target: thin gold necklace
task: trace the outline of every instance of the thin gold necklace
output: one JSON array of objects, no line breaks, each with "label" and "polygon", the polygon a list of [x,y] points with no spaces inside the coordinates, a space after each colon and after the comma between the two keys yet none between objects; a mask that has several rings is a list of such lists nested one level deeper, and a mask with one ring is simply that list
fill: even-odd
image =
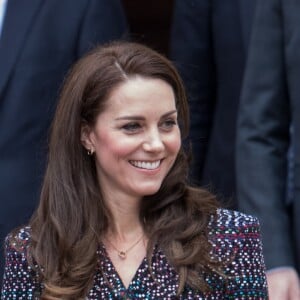
[{"label": "thin gold necklace", "polygon": [[108,243],[112,246],[114,250],[116,250],[117,253],[120,258],[124,260],[127,258],[127,253],[131,250],[143,239],[144,235],[145,234],[142,234],[137,241],[133,242],[135,243],[131,245],[128,249],[124,250],[120,250],[112,243],[106,238],[105,238]]}]

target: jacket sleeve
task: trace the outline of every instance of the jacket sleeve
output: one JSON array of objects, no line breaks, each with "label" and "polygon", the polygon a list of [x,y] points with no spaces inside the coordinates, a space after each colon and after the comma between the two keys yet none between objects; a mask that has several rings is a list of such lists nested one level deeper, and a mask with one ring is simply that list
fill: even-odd
[{"label": "jacket sleeve", "polygon": [[87,3],[86,9],[84,13],[82,24],[80,24],[80,28],[78,44],[78,57],[82,56],[87,50],[89,50],[95,46],[115,40],[120,39],[124,39],[128,37],[128,28],[124,10],[122,4],[120,0],[88,0]]},{"label": "jacket sleeve", "polygon": [[227,290],[228,298],[232,300],[231,295],[235,295],[234,299],[268,299],[268,292],[265,271],[265,264],[263,254],[259,221],[255,218],[248,216],[243,224],[236,234],[233,240],[233,247],[234,251],[233,254],[232,269],[236,270],[236,275],[232,277],[232,273],[227,273],[229,277]]},{"label": "jacket sleeve", "polygon": [[[237,212],[222,210],[219,216],[216,233],[213,236],[212,242],[214,251],[214,256],[218,259],[224,262],[224,273],[225,277],[224,282],[224,299],[268,299],[267,282],[265,272],[265,265],[262,250],[262,244],[260,232],[260,226],[257,218]],[[215,289],[219,288],[216,285]]]},{"label": "jacket sleeve", "polygon": [[28,240],[15,239],[10,235],[6,238],[5,245],[5,267],[1,295],[1,299],[35,300],[36,299],[40,299],[40,297],[42,286],[38,281],[38,277],[34,271],[29,265],[26,256],[28,244]]},{"label": "jacket sleeve", "polygon": [[237,133],[236,158],[237,188],[238,200],[241,210],[256,215],[260,220],[264,245],[264,250],[267,268],[293,265],[292,240],[288,207],[286,201],[287,161],[287,155],[289,144],[290,116],[290,106],[287,85],[287,76],[285,66],[285,58],[283,25],[281,1],[277,0],[270,0],[266,1],[258,1],[247,65],[240,104]]},{"label": "jacket sleeve", "polygon": [[192,143],[193,161],[193,177],[200,181],[212,124],[215,96],[215,82],[213,56],[213,49],[211,31],[211,1],[207,0],[187,0],[183,1],[179,0],[175,2],[171,38],[170,56],[177,66],[185,84],[187,91],[190,106],[191,118],[190,139]]}]

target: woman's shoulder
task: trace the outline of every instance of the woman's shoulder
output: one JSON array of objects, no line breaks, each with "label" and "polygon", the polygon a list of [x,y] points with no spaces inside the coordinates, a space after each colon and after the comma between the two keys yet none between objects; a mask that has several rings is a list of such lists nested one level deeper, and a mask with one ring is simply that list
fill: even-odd
[{"label": "woman's shoulder", "polygon": [[243,213],[238,211],[228,209],[219,208],[217,211],[215,219],[219,224],[223,226],[226,225],[232,227],[241,227],[249,225],[255,225],[253,226],[259,225],[258,219],[254,216]]},{"label": "woman's shoulder", "polygon": [[30,251],[31,237],[31,228],[27,226],[13,230],[6,238],[5,245],[5,265],[1,295],[1,299],[39,299],[39,297],[42,287],[40,283],[40,279],[37,265],[33,263],[30,255],[28,255]]},{"label": "woman's shoulder", "polygon": [[217,209],[216,215],[212,217],[209,224],[211,231],[218,230],[223,230],[232,232],[233,231],[237,231],[242,230],[248,228],[259,228],[259,223],[258,219],[254,216],[250,215],[237,211],[226,209]]},{"label": "woman's shoulder", "polygon": [[26,252],[31,240],[31,230],[30,226],[23,226],[25,227],[20,227],[10,232],[7,236],[5,241],[6,251]]},{"label": "woman's shoulder", "polygon": [[245,214],[237,211],[225,209],[218,209],[215,215],[211,219],[208,226],[210,240],[217,243],[221,241],[225,241],[235,243],[241,240],[253,240],[260,241],[260,225],[258,219],[254,216]]},{"label": "woman's shoulder", "polygon": [[211,219],[209,223],[208,230],[208,235],[211,242],[214,248],[218,249],[222,248],[225,254],[225,252],[229,255],[233,247],[236,251],[239,248],[243,248],[248,245],[249,249],[254,247],[260,250],[261,246],[261,238],[259,221],[256,217],[249,215],[236,211],[224,209],[218,209],[215,215]]},{"label": "woman's shoulder", "polygon": [[256,217],[239,212],[225,209],[218,209],[215,215],[211,218],[208,229],[209,239],[212,246],[212,256],[218,260],[224,262],[224,273],[227,277],[227,289],[226,293],[234,299],[238,299],[242,296],[243,299],[267,299],[267,292],[264,261],[262,253],[262,246],[259,222]]}]

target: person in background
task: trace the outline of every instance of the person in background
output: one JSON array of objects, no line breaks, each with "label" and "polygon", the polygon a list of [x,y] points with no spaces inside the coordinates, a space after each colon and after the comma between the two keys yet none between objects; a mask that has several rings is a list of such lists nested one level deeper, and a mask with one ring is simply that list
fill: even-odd
[{"label": "person in background", "polygon": [[[0,8],[0,25],[2,23],[0,41],[0,208],[0,235],[1,253],[3,253],[4,238],[10,230],[20,224],[27,223],[36,205],[44,172],[48,129],[54,113],[58,91],[68,68],[76,60],[94,45],[104,43],[114,39],[119,39],[126,35],[127,26],[121,3],[117,0],[53,0],[49,1],[39,0],[2,0]],[[1,274],[3,271],[3,255],[1,255],[0,266]]]},{"label": "person in background", "polygon": [[243,76],[253,17],[256,1],[232,0],[176,0],[174,10],[170,56],[175,62],[186,84],[190,102],[191,120],[191,127],[190,138],[192,145],[193,158],[192,167],[192,180],[203,185],[209,185],[211,189],[217,193],[224,202],[231,207],[236,207],[235,166],[235,139],[237,112],[239,104],[240,90]]},{"label": "person in background", "polygon": [[[300,71],[300,57],[299,53],[300,43],[300,2],[291,0],[264,0],[258,2],[256,16],[254,22],[253,31],[240,106],[237,133],[236,157],[238,202],[241,210],[256,215],[261,222],[269,290],[271,300],[300,300],[299,276],[300,268],[300,147],[299,135],[300,131],[300,87],[299,83]],[[292,181],[293,190],[292,197],[287,198],[287,178],[290,171],[289,162],[293,163],[294,167]],[[293,150],[292,155],[288,155],[289,148]]]},{"label": "person in background", "polygon": [[39,297],[50,299],[172,299],[268,299],[258,220],[251,216],[220,208],[215,196],[204,190],[187,185],[187,157],[181,142],[186,136],[188,128],[188,106],[182,81],[172,63],[163,56],[143,45],[126,42],[115,42],[103,47],[96,48],[77,62],[69,73],[61,93],[51,131],[48,163],[42,189],[39,206],[29,225],[15,230],[6,238],[6,263],[2,293],[3,299],[33,299]]}]

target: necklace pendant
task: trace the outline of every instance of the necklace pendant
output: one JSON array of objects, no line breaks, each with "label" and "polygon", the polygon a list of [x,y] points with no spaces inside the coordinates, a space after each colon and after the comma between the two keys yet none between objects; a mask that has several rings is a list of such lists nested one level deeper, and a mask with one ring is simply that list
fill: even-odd
[{"label": "necklace pendant", "polygon": [[122,251],[120,251],[119,250],[118,255],[121,259],[126,259],[126,252]]}]

